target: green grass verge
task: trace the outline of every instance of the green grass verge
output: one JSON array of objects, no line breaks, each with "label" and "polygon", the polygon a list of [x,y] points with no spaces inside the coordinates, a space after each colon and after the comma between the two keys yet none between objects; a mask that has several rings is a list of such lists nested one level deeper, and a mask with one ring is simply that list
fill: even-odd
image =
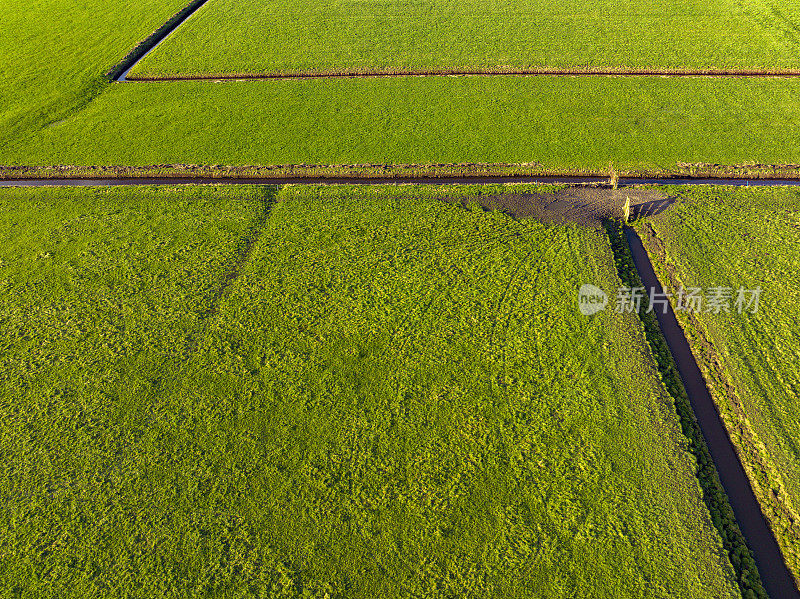
[{"label": "green grass verge", "polygon": [[33,596],[219,595],[360,596],[735,597],[734,574],[705,507],[672,401],[661,386],[636,317],[608,312],[587,319],[576,311],[576,286],[585,280],[610,288],[620,285],[606,238],[600,231],[515,221],[505,216],[438,202],[435,198],[501,193],[508,188],[287,188],[276,197],[273,188],[14,189],[0,191],[3,371],[0,406],[2,587]]},{"label": "green grass verge", "polygon": [[566,4],[550,0],[477,0],[467,3],[451,0],[410,1],[406,0],[352,0],[310,4],[297,0],[279,0],[268,3],[252,0],[213,0],[179,28],[175,35],[133,69],[131,76],[161,76],[214,74],[273,73],[399,72],[441,70],[497,70],[542,68],[747,69],[799,69],[797,28],[800,24],[800,5],[769,0],[749,0],[745,2],[685,0],[665,3],[580,0]]},{"label": "green grass verge", "polygon": [[800,404],[800,379],[796,367],[800,327],[796,318],[800,292],[799,263],[800,193],[793,189],[679,188],[680,201],[641,233],[661,279],[672,283],[673,288],[723,286],[763,289],[758,313],[719,315],[677,313],[708,384],[789,565],[796,577],[800,575],[800,528],[797,508],[800,504],[800,449],[797,444],[800,425],[796,410]]}]

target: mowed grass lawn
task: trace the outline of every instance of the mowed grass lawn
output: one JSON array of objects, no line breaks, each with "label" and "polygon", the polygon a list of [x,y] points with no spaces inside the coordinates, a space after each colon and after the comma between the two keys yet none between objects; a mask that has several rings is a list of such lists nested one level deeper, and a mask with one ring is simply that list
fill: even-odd
[{"label": "mowed grass lawn", "polygon": [[748,0],[744,2],[687,0],[663,3],[611,0],[582,0],[567,3],[550,0],[474,0],[466,3],[455,0],[350,0],[309,3],[298,0],[211,0],[168,40],[132,71],[131,77],[206,74],[417,71],[422,70],[493,70],[542,68],[759,69],[800,68],[798,29],[800,25],[800,2],[779,3],[774,0]]},{"label": "mowed grass lawn", "polygon": [[800,192],[794,188],[770,189],[693,188],[680,191],[681,201],[651,223],[659,242],[648,244],[652,259],[661,267],[662,278],[670,275],[683,286],[763,288],[758,313],[739,315],[733,306],[729,315],[703,314],[691,319],[679,313],[713,394],[743,458],[754,486],[796,576],[800,576],[800,528],[797,515],[800,504],[800,377],[797,366],[800,355],[800,324],[797,319],[800,302],[800,240]]},{"label": "mowed grass lawn", "polygon": [[1,585],[6,593],[28,596],[300,596],[329,597],[427,596],[568,597],[736,597],[732,571],[703,503],[673,407],[661,384],[635,317],[607,312],[588,319],[577,312],[576,287],[587,281],[609,289],[619,285],[606,237],[598,231],[569,226],[547,226],[436,200],[506,192],[507,188],[170,188],[3,190],[0,194],[0,305],[2,374],[0,392]]}]

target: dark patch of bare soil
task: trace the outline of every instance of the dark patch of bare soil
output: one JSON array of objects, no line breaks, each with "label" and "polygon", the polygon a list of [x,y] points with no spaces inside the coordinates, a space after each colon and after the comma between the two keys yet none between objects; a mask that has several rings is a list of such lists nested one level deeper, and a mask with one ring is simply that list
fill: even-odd
[{"label": "dark patch of bare soil", "polygon": [[[471,200],[487,210],[497,210],[518,219],[535,218],[543,222],[562,224],[570,222],[589,227],[601,228],[604,220],[610,218],[621,218],[627,198],[631,201],[630,216],[631,220],[656,215],[668,208],[676,199],[659,190],[630,188],[622,189],[614,189],[592,186],[574,186],[547,193],[516,193],[512,192],[495,195],[476,195]],[[468,205],[469,201],[459,200],[463,205]],[[450,198],[442,198],[446,201],[455,201]]]}]

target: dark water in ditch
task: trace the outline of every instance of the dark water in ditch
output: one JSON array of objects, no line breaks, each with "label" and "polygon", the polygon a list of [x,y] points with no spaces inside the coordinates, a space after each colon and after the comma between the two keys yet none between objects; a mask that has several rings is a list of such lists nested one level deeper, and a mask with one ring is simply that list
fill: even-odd
[{"label": "dark water in ditch", "polygon": [[[706,385],[686,338],[670,305],[665,315],[659,310],[654,311],[690,400],[695,415],[710,452],[738,524],[755,559],[764,588],[772,599],[800,599],[800,594],[785,563],[777,542],[762,513],[749,481]],[[655,288],[656,292],[663,291],[644,247],[637,233],[632,228],[626,228],[626,236],[636,268],[646,289]]]}]

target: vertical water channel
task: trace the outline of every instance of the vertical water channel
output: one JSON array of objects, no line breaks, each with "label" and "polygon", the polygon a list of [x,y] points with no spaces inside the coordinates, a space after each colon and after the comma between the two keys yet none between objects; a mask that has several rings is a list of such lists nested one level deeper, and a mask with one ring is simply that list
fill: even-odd
[{"label": "vertical water channel", "polygon": [[[654,310],[659,326],[668,346],[688,396],[697,421],[740,529],[756,563],[765,590],[771,599],[800,599],[800,593],[784,560],[778,544],[755,496],[745,471],[741,463],[681,327],[670,305],[664,314],[660,309]],[[626,226],[625,234],[636,269],[646,290],[655,289],[657,294],[663,290],[640,238],[634,229]]]}]

